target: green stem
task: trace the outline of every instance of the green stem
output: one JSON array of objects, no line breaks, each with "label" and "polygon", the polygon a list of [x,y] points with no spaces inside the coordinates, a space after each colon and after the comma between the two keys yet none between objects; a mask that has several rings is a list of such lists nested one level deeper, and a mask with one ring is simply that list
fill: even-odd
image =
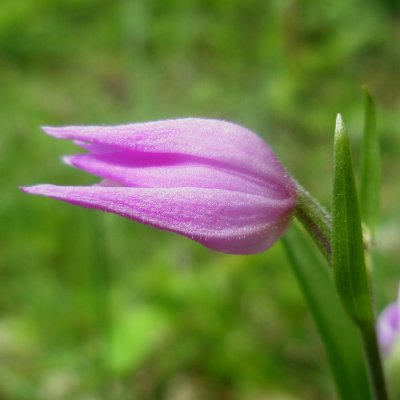
[{"label": "green stem", "polygon": [[310,193],[305,190],[298,182],[295,182],[296,186],[297,196],[296,205],[294,213],[295,216],[308,232],[320,249],[330,265],[331,264],[332,248],[331,237],[332,239],[332,219],[329,213],[319,204],[317,200],[312,197]]},{"label": "green stem", "polygon": [[362,328],[361,329],[365,354],[370,376],[370,380],[373,387],[376,400],[388,400],[388,395],[386,387],[382,364],[375,330],[373,326],[372,327]]},{"label": "green stem", "polygon": [[[381,356],[376,334],[375,323],[369,327],[360,327],[361,334],[363,338],[364,351],[368,366],[371,381],[374,391],[376,399],[381,400],[381,399],[386,400],[389,398],[388,396]],[[364,253],[367,272],[370,283],[371,281],[371,276],[373,268],[373,260],[371,252],[371,248],[367,246]]]}]

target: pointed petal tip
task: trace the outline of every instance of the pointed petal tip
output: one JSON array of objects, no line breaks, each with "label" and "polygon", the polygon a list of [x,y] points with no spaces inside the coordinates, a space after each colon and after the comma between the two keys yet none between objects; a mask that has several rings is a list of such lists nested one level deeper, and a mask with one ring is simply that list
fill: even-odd
[{"label": "pointed petal tip", "polygon": [[65,164],[69,166],[75,166],[73,161],[74,157],[75,156],[62,156],[61,159],[61,161]]},{"label": "pointed petal tip", "polygon": [[19,186],[18,189],[24,193],[29,193],[29,189],[30,187],[23,186]]},{"label": "pointed petal tip", "polygon": [[40,185],[28,186],[20,186],[19,189],[23,192],[28,194],[41,195],[48,195],[51,193],[51,189],[54,185],[42,184],[38,184]]},{"label": "pointed petal tip", "polygon": [[[86,163],[82,162],[82,155],[76,154],[74,155],[69,155],[61,157],[61,159],[64,164],[74,168],[85,170],[84,166],[85,164]],[[91,171],[86,171],[93,174],[95,174],[94,172],[90,170]]]},{"label": "pointed petal tip", "polygon": [[42,126],[41,128],[43,132],[50,136],[61,139],[67,139],[69,138],[68,131],[69,130],[64,127],[56,127],[46,126]]}]

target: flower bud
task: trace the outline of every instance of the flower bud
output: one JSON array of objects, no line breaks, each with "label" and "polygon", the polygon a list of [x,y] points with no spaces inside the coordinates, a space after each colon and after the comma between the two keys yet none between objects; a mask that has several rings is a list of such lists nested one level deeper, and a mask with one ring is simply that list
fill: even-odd
[{"label": "flower bud", "polygon": [[21,188],[26,192],[56,198],[73,204],[114,213],[151,226],[181,234],[199,242],[209,248],[226,253],[241,254],[260,252],[271,246],[286,230],[295,205],[295,188],[293,182],[270,148],[255,133],[232,123],[216,120],[188,118],[113,126],[73,126],[56,128],[44,127],[45,133],[58,138],[71,140],[89,152],[64,158],[66,163],[103,178],[99,184],[88,187],[43,185]]}]

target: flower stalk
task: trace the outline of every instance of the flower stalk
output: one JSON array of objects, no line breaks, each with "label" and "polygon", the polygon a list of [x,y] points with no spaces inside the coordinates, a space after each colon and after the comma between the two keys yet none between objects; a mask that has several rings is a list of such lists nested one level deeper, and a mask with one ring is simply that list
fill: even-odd
[{"label": "flower stalk", "polygon": [[295,216],[307,231],[317,245],[329,264],[331,264],[332,248],[331,238],[332,234],[332,219],[330,215],[319,203],[316,199],[297,182],[295,182],[296,192],[296,206],[294,212]]},{"label": "flower stalk", "polygon": [[388,396],[380,353],[374,324],[373,326],[365,327],[361,328],[361,331],[365,353],[366,360],[368,365],[370,377],[376,400],[388,400]]}]

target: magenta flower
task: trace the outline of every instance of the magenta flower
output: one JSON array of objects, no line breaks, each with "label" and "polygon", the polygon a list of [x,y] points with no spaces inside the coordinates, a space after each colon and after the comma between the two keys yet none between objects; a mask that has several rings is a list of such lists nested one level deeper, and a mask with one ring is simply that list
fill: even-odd
[{"label": "magenta flower", "polygon": [[262,251],[270,247],[286,230],[295,204],[295,190],[293,182],[270,148],[253,132],[232,123],[216,120],[190,118],[113,126],[77,126],[55,128],[49,127],[42,128],[48,135],[63,139],[70,139],[90,153],[65,157],[64,162],[103,178],[99,184],[85,187],[42,185],[22,188],[25,192],[51,197],[81,206],[112,212],[139,222],[184,235],[214,250],[235,254],[248,254]]},{"label": "magenta flower", "polygon": [[397,340],[400,340],[400,286],[399,291],[397,302],[392,303],[387,306],[382,312],[379,317],[377,327],[379,343],[384,353],[388,354],[393,346]]}]

